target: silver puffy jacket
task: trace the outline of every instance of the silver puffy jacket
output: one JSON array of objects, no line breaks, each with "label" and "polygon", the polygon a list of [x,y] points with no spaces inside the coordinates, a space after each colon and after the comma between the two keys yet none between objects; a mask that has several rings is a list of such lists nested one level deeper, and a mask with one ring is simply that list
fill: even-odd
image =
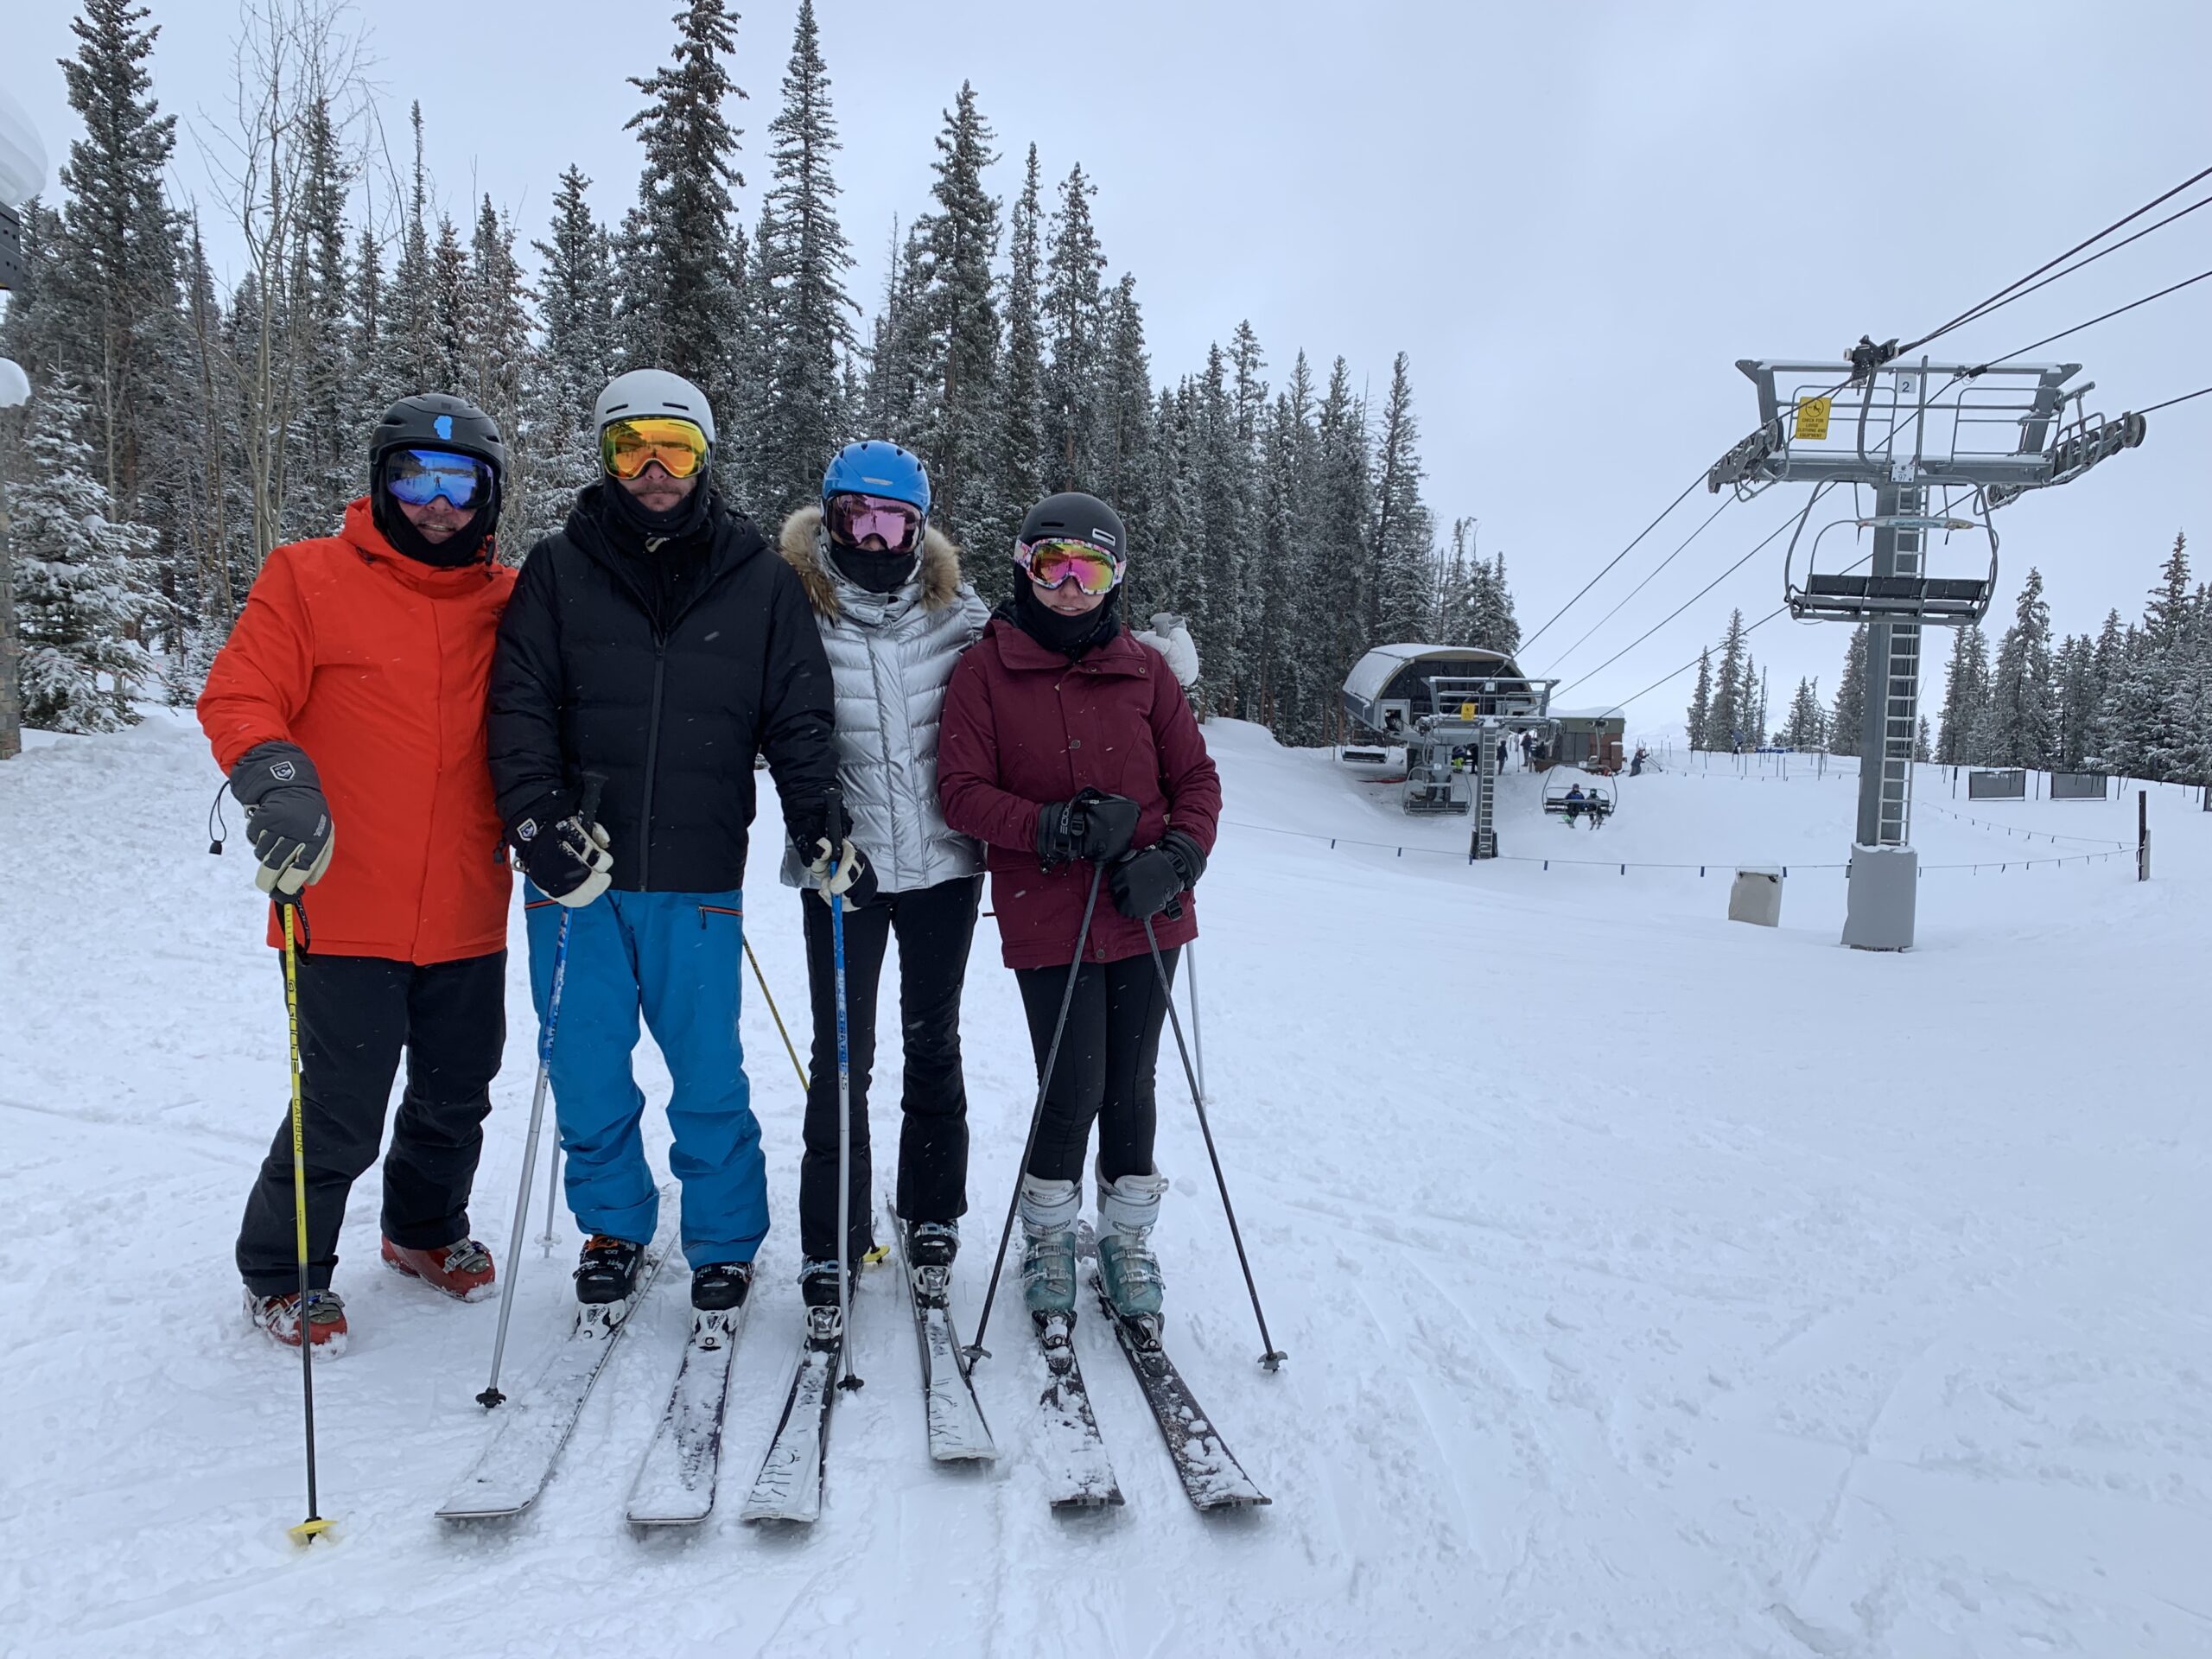
[{"label": "silver puffy jacket", "polygon": [[[785,521],[779,551],[801,577],[814,611],[833,674],[840,780],[856,848],[872,865],[883,892],[912,891],[981,872],[981,851],[972,840],[950,831],[944,821],[938,794],[938,736],[944,693],[959,655],[981,635],[988,609],[961,576],[957,551],[947,538],[931,528],[915,580],[889,595],[870,593],[836,572],[819,549],[819,506],[802,509]],[[813,886],[797,856],[787,849],[781,874],[785,886]]]}]

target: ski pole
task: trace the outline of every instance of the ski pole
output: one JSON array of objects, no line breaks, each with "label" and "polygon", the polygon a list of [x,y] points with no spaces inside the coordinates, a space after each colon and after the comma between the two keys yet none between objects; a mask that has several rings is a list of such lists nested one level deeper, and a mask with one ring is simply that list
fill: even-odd
[{"label": "ski pole", "polygon": [[302,1072],[299,1039],[296,918],[298,903],[278,901],[283,915],[290,1088],[290,1110],[298,1283],[296,1320],[302,1357],[307,1496],[307,1516],[288,1532],[295,1542],[304,1547],[332,1524],[319,1514],[312,1365],[311,1300],[303,1131]]},{"label": "ski pole", "polygon": [[550,1255],[556,1243],[554,1230],[556,1201],[560,1185],[561,1151],[557,1133],[551,1149],[543,1230],[541,1240],[544,1253]]},{"label": "ski pole", "polygon": [[1206,1091],[1195,951],[1195,942],[1185,946],[1183,960],[1186,969],[1192,1026],[1192,1042],[1196,1067],[1198,1087],[1202,1096]]},{"label": "ski pole", "polygon": [[988,1286],[973,1340],[962,1351],[971,1364],[990,1354],[982,1343],[1019,1205],[1021,1181],[1027,1171],[1040,1128],[1043,1111],[1078,976],[1104,867],[1096,862],[1081,925],[1045,1065],[1040,1072],[1038,1092]]},{"label": "ski pole", "polygon": [[801,1083],[803,1093],[810,1088],[808,1078],[775,1002],[747,937],[742,943],[745,953],[753,968],[758,983]]},{"label": "ski pole", "polygon": [[840,1389],[852,1391],[863,1386],[863,1381],[849,1369],[849,1298],[851,1274],[849,1230],[852,1120],[842,893],[831,893],[833,957],[840,1120],[839,1154],[838,1236],[839,1338]]},{"label": "ski pole", "polygon": [[[564,906],[558,926],[546,1014],[540,1030],[539,1057],[510,1239],[509,1268],[503,1278],[500,1307],[487,1386],[475,1398],[487,1410],[499,1407],[507,1398],[498,1387],[518,1275],[519,1245],[526,1232],[529,1196],[550,1081],[550,1069],[563,990],[574,908]],[[599,774],[584,773],[584,786],[579,816],[588,835],[605,781]],[[547,1231],[550,1235],[550,1211]]]},{"label": "ski pole", "polygon": [[1255,1283],[1242,1238],[1205,1110],[1203,1090],[1193,1066],[1173,1001],[1172,989],[1150,917],[1143,924],[1154,964],[1185,1073],[1211,1165],[1224,1203],[1224,1211],[1253,1306],[1265,1351],[1258,1362],[1272,1373],[1287,1356],[1274,1347],[1267,1327]]}]

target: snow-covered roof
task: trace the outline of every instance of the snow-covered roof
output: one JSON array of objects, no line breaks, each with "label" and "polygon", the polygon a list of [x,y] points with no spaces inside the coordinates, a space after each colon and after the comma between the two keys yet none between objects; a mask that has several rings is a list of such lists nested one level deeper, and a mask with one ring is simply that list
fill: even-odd
[{"label": "snow-covered roof", "polygon": [[1519,671],[1505,654],[1482,647],[1402,642],[1377,646],[1366,652],[1352,668],[1344,685],[1344,694],[1364,702],[1373,702],[1398,671],[1411,663],[1429,658],[1446,659],[1491,667],[1502,666],[1508,675],[1517,677]]}]

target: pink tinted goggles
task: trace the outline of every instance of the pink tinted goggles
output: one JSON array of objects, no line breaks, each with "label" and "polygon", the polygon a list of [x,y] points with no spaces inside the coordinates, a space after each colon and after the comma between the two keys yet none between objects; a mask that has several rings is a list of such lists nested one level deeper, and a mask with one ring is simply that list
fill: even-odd
[{"label": "pink tinted goggles", "polygon": [[911,503],[861,493],[842,493],[831,498],[826,506],[827,523],[834,541],[860,549],[869,537],[880,538],[886,552],[911,553],[918,547],[922,534],[923,513]]}]

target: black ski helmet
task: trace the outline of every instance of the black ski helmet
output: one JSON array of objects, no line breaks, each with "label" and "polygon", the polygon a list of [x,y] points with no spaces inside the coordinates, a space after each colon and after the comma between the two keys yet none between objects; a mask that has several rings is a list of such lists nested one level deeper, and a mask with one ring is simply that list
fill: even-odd
[{"label": "black ski helmet", "polygon": [[1110,506],[1093,496],[1078,492],[1065,492],[1046,498],[1027,511],[1018,535],[1022,546],[1041,539],[1063,538],[1087,542],[1112,554],[1119,561],[1128,557],[1127,538],[1122,518]]},{"label": "black ski helmet", "polygon": [[[387,456],[402,448],[441,449],[469,456],[486,464],[493,480],[491,495],[467,527],[447,544],[471,557],[495,530],[503,501],[506,454],[501,434],[493,418],[462,397],[427,391],[403,397],[388,407],[372,430],[370,443],[369,490],[373,522],[394,545],[416,557],[423,540],[391,503],[382,480]],[[430,562],[448,563],[443,556]]]}]

